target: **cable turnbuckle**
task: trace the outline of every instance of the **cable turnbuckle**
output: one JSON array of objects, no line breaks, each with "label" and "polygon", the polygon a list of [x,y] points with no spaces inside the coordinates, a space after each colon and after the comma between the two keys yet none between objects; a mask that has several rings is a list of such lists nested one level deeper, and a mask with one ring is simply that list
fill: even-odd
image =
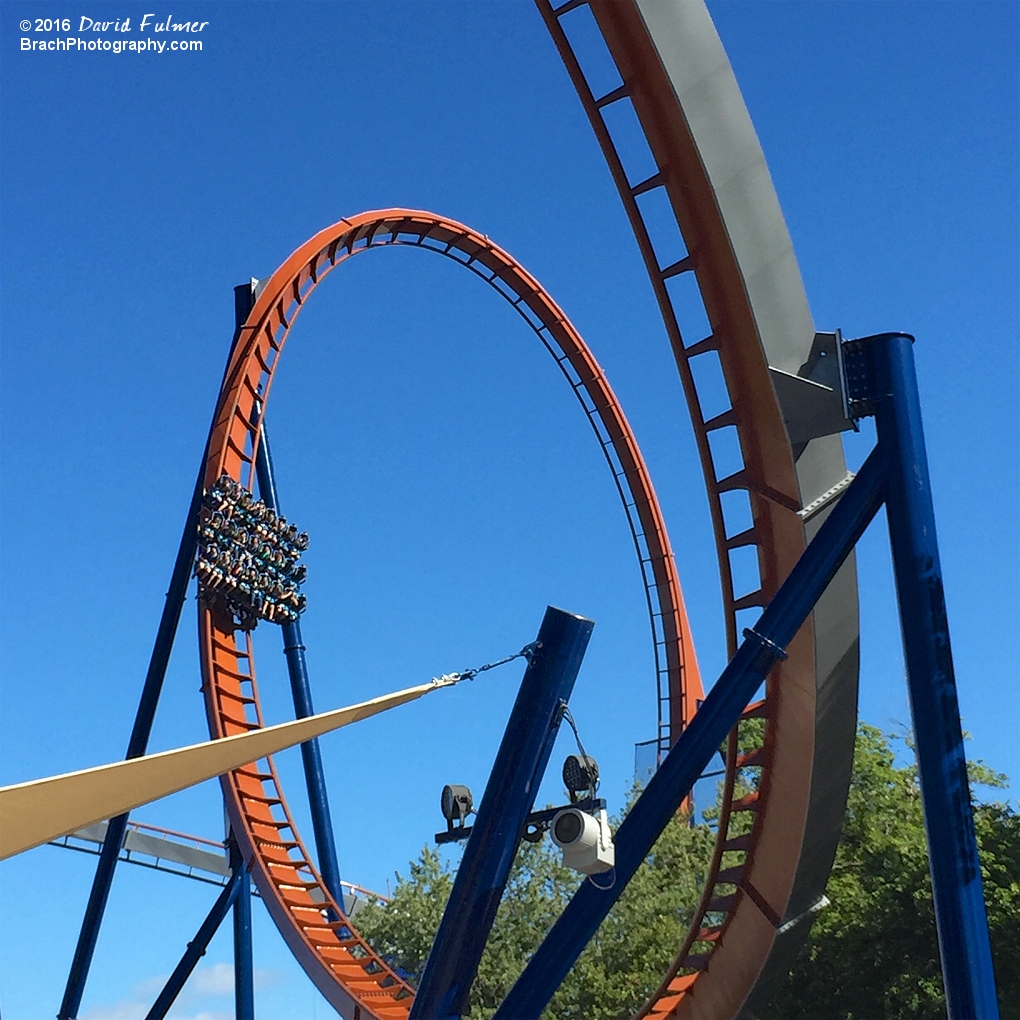
[{"label": "cable turnbuckle", "polygon": [[541,647],[541,642],[535,641],[524,646],[520,651],[513,654],[483,665],[458,672],[454,672],[437,677],[432,677],[432,683],[438,686],[450,686],[465,680],[472,680],[481,673],[509,663],[522,656],[530,663],[536,650]]}]

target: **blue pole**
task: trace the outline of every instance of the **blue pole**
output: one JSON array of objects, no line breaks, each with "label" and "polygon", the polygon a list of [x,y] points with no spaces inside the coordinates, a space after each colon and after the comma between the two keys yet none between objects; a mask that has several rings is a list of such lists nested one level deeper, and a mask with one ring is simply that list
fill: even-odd
[{"label": "blue pole", "polygon": [[410,1014],[410,1020],[441,1020],[462,1015],[468,1009],[468,995],[519,844],[527,815],[531,811],[562,719],[562,711],[572,690],[595,623],[590,620],[548,606],[506,729]]},{"label": "blue pole", "polygon": [[235,988],[235,1020],[254,1020],[254,999],[251,891],[250,875],[232,835],[229,842],[232,874],[240,875],[240,883],[233,905],[234,978]]},{"label": "blue pole", "polygon": [[227,885],[223,890],[200,927],[193,941],[188,943],[187,949],[148,1013],[145,1020],[162,1020],[172,1005],[200,959],[205,953],[209,943],[229,910],[236,900],[244,884],[244,878],[247,874],[242,863],[239,868],[235,868]]},{"label": "blue pole", "polygon": [[880,452],[875,450],[863,466],[753,628],[744,632],[745,640],[634,805],[616,834],[616,880],[608,890],[586,881],[579,888],[495,1014],[493,1020],[536,1020],[644,859],[776,661],[786,655],[784,651],[882,503],[884,482]]},{"label": "blue pole", "polygon": [[927,838],[936,920],[949,1018],[953,1020],[994,1020],[999,1016],[960,718],[911,338],[904,334],[890,333],[851,342],[866,348],[872,359],[876,430],[887,468],[887,511]]},{"label": "blue pole", "polygon": [[[196,544],[195,522],[202,496],[202,478],[200,474],[189,509],[159,627],[126,755],[128,759],[143,756],[146,750],[169,658],[186,595]],[[59,1014],[59,1020],[73,1020],[77,1015],[113,880],[114,872],[129,816],[125,814],[109,820]]]},{"label": "blue pole", "polygon": [[[208,445],[207,441],[184,527],[128,746],[126,758],[131,759],[145,754],[169,660],[187,593],[197,542],[197,520],[201,503]],[[76,1020],[98,938],[128,820],[128,813],[109,820],[57,1020]],[[246,300],[243,294],[244,288],[235,288],[235,312],[236,326],[227,365],[240,335],[240,329],[251,307],[250,286]]]},{"label": "blue pole", "polygon": [[[301,751],[319,868],[326,886],[342,910],[344,903],[334,834],[324,772],[318,740],[314,739],[301,745]],[[282,625],[284,647],[296,716],[302,718],[313,715],[314,711],[300,623],[296,620]],[[261,500],[272,509],[278,512],[279,506],[275,475],[267,433],[263,422],[260,440],[256,457],[256,472]]]}]

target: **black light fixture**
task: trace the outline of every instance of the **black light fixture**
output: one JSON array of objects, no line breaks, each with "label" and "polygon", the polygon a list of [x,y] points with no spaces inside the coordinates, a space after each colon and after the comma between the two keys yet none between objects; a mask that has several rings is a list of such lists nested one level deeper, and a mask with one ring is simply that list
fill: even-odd
[{"label": "black light fixture", "polygon": [[472,811],[473,803],[471,791],[467,786],[459,785],[445,785],[442,791],[441,798],[441,811],[448,824],[448,831],[453,831],[455,821],[462,827],[467,816]]},{"label": "black light fixture", "polygon": [[596,760],[589,755],[573,754],[567,757],[564,763],[562,773],[563,781],[573,804],[577,799],[577,793],[587,792],[594,799],[599,779],[599,770]]}]

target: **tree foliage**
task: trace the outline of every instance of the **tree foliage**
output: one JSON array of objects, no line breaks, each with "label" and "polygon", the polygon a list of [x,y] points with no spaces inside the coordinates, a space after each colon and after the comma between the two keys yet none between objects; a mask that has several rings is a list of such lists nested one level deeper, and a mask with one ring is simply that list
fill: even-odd
[{"label": "tree foliage", "polygon": [[[605,1020],[633,1014],[656,987],[687,929],[703,883],[714,840],[707,825],[692,826],[678,816],[663,832],[648,859],[632,880],[543,1014],[546,1020]],[[487,1019],[494,1012],[584,877],[563,866],[557,849],[548,841],[521,845],[472,989],[472,1018]],[[425,847],[405,878],[399,875],[391,902],[367,906],[357,913],[356,924],[381,954],[419,980],[452,885],[452,877],[433,848]]]},{"label": "tree foliage", "polygon": [[[843,832],[826,892],[831,904],[814,923],[809,942],[772,1006],[774,1015],[797,1020],[943,1020],[945,1003],[939,959],[920,794],[916,766],[897,767],[890,737],[863,723],[858,730],[853,773]],[[975,823],[981,853],[983,881],[1003,1020],[1020,1018],[1020,816],[1004,804],[974,804]],[[1002,787],[1007,779],[979,763],[970,763],[971,784]]]},{"label": "tree foliage", "polygon": [[[832,904],[817,918],[807,945],[764,1016],[794,1020],[926,1020],[945,1016],[920,797],[915,767],[897,765],[891,737],[872,727],[860,725],[845,825],[826,893]],[[655,988],[683,938],[702,887],[714,839],[711,826],[678,817],[671,822],[551,1002],[543,1020],[609,1020],[631,1016]],[[522,843],[472,990],[472,1020],[491,1016],[583,878],[562,866],[554,845]],[[1020,1020],[1020,816],[1006,804],[975,804],[975,816],[1003,1020]],[[436,850],[426,847],[405,877],[399,876],[392,901],[364,908],[355,922],[382,954],[418,979],[454,881]],[[1002,787],[1006,779],[978,763],[970,765],[972,783]]]}]

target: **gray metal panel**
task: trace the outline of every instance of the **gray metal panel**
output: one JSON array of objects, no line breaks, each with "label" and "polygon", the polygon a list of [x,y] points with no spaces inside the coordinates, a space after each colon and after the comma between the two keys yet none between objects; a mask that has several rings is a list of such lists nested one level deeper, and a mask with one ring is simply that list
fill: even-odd
[{"label": "gray metal panel", "polygon": [[343,894],[343,906],[345,914],[349,917],[355,916],[361,909],[367,905],[368,900],[354,892],[347,892]]},{"label": "gray metal panel", "polygon": [[231,872],[225,853],[219,853],[194,847],[165,838],[148,835],[128,828],[123,845],[125,850],[135,853],[140,853],[199,870],[223,876],[229,876]]},{"label": "gray metal panel", "polygon": [[[850,416],[846,393],[841,334],[837,331],[833,333],[816,333],[809,357],[795,374],[773,367],[769,371],[773,386],[782,409],[789,439],[795,449],[813,439],[832,435],[857,428]],[[827,463],[835,463],[837,459],[830,455],[825,458]]]},{"label": "gray metal panel", "polygon": [[[635,0],[689,125],[718,202],[752,309],[769,366],[792,376],[801,375],[812,355],[815,332],[792,245],[762,151],[728,59],[702,0]],[[814,611],[817,690],[815,748],[810,803],[798,871],[785,920],[799,915],[813,904],[824,889],[841,828],[851,768],[856,720],[859,633],[856,570],[851,557]],[[840,437],[831,434],[794,447],[802,505],[809,504],[847,476]],[[784,976],[810,929],[804,922],[777,937],[772,953],[746,1006],[767,1012],[767,989]],[[798,438],[817,433],[818,404],[803,400],[803,390],[793,382],[778,393],[788,430]],[[806,524],[806,537],[811,538],[826,515],[824,511]]]},{"label": "gray metal panel", "polygon": [[78,830],[70,835],[75,838],[91,842],[100,843],[104,842],[108,825],[108,821],[101,821],[90,826]]},{"label": "gray metal panel", "polygon": [[754,313],[762,343],[770,365],[795,375],[809,356],[815,331],[792,245],[761,147],[723,47],[705,5],[699,0],[684,0],[678,3],[661,0],[635,1],[680,103],[716,196]]},{"label": "gray metal panel", "polygon": [[[851,558],[837,574],[815,609],[817,686],[816,695],[816,732],[810,800],[801,855],[784,922],[800,917],[814,905],[825,890],[842,827],[851,774],[856,726],[859,665],[858,594],[855,562]],[[815,914],[789,929],[778,934],[767,962],[739,1016],[740,1020],[782,1020],[769,1011],[769,996],[785,978],[808,937]],[[807,533],[811,538],[831,510],[832,504],[807,523]],[[829,439],[839,444],[838,436]]]}]

